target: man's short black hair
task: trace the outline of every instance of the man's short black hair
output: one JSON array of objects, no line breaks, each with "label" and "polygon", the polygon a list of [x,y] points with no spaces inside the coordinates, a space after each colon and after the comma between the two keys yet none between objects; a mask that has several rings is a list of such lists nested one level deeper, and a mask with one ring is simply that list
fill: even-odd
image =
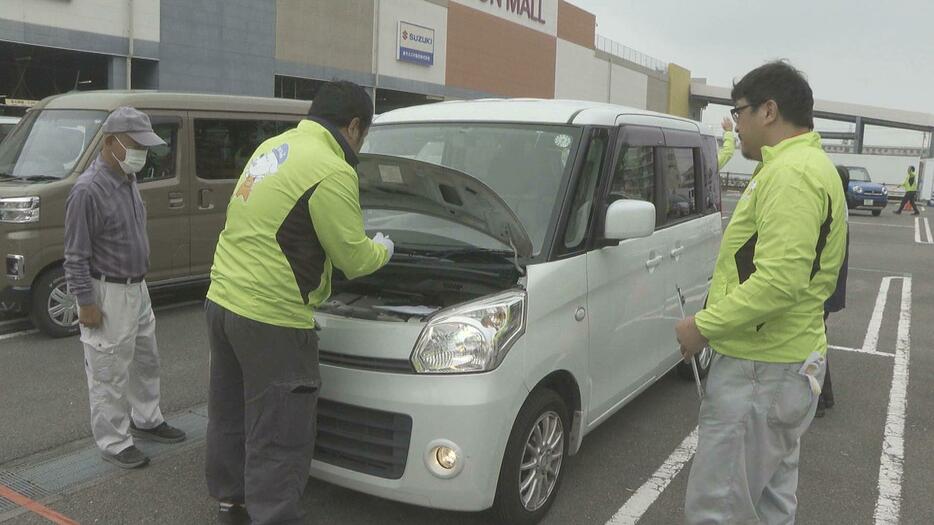
[{"label": "man's short black hair", "polygon": [[915,169],[915,167],[913,166],[909,166],[909,170],[914,171]]},{"label": "man's short black hair", "polygon": [[813,110],[814,102],[812,90],[803,74],[785,61],[774,61],[759,67],[746,74],[739,82],[734,84],[731,97],[734,102],[744,98],[753,106],[758,106],[770,100],[774,100],[783,119],[797,126],[814,130]]},{"label": "man's short black hair", "polygon": [[359,118],[364,129],[369,128],[372,122],[374,112],[372,100],[369,95],[361,86],[349,81],[331,81],[321,86],[314,98],[308,115],[323,119],[340,128],[346,127],[355,118]]}]

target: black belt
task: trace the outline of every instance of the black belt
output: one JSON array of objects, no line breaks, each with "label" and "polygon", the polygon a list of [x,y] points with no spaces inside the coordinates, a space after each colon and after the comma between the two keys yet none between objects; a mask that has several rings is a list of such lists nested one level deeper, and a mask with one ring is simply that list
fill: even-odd
[{"label": "black belt", "polygon": [[92,278],[96,280],[101,280],[105,282],[111,283],[128,284],[133,284],[141,282],[145,279],[145,275],[136,277],[123,277],[107,276],[102,274],[98,272],[91,272]]}]

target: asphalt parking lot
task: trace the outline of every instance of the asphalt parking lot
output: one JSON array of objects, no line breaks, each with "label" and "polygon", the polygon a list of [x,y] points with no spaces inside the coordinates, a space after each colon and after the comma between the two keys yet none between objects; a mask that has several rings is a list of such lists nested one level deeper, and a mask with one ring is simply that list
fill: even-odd
[{"label": "asphalt parking lot", "polygon": [[[798,522],[803,524],[934,523],[934,458],[934,329],[934,244],[926,211],[920,218],[891,214],[891,207],[878,218],[857,210],[850,215],[851,247],[847,308],[829,319],[830,359],[837,405],[815,422],[803,440],[800,476]],[[0,522],[14,524],[65,523],[213,523],[215,507],[207,494],[203,477],[205,408],[207,385],[207,338],[200,304],[190,299],[164,302],[156,313],[162,364],[163,411],[189,432],[190,440],[175,447],[140,445],[154,460],[145,470],[121,471],[99,461],[89,436],[87,395],[80,344],[75,338],[51,340],[24,327],[0,336]],[[669,374],[585,438],[581,452],[567,462],[562,490],[544,524],[668,524],[682,521],[684,489],[693,452],[698,403],[692,384]],[[486,524],[490,521],[488,514],[443,512],[390,502],[311,479],[303,498],[314,523]],[[725,222],[739,195],[724,196]]]}]

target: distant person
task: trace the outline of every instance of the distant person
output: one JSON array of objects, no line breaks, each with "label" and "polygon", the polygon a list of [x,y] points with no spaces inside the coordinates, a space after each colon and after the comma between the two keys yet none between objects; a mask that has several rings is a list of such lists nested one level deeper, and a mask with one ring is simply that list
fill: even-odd
[{"label": "distant person", "polygon": [[899,186],[905,188],[905,194],[898,209],[893,213],[897,214],[901,214],[906,204],[910,202],[914,215],[919,215],[916,203],[917,188],[918,182],[914,166],[910,166],[904,182]]}]

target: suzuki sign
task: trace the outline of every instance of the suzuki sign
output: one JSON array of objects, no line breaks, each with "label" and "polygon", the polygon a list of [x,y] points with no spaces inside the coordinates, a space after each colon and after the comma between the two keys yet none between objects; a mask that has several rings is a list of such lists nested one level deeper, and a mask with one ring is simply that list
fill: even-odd
[{"label": "suzuki sign", "polygon": [[432,66],[434,63],[434,43],[435,33],[433,29],[417,25],[402,21],[400,21],[398,27],[398,47],[397,60],[413,63],[426,66]]}]

